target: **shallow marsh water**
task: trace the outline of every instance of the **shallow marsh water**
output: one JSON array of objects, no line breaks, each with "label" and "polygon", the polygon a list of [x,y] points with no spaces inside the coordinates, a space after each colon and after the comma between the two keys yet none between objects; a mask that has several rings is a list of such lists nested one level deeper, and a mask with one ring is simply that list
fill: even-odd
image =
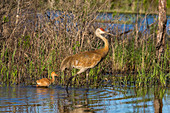
[{"label": "shallow marsh water", "polygon": [[34,86],[22,86],[4,87],[0,87],[0,112],[12,112],[17,113],[21,112],[36,113],[63,113],[63,112],[76,113],[93,112],[100,113],[130,113],[132,112],[137,113],[141,112],[150,113],[157,113],[161,112],[164,113],[168,113],[170,109],[170,88],[164,88],[156,86],[144,88],[128,87],[105,87],[96,89],[74,88],[70,88],[68,92],[66,92],[65,88],[60,86],[54,86],[54,85],[47,88],[37,88]]}]

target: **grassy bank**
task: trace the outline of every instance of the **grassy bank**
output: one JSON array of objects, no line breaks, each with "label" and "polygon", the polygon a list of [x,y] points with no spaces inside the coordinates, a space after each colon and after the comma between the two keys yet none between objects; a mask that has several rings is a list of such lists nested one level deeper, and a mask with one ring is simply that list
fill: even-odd
[{"label": "grassy bank", "polygon": [[[68,78],[76,73],[76,70],[73,70],[71,74],[67,70],[65,74],[60,73],[60,63],[66,56],[77,53],[81,51],[102,48],[103,44],[100,39],[96,38],[93,33],[89,39],[87,35],[82,43],[82,38],[68,37],[65,33],[58,35],[53,35],[56,37],[42,37],[38,36],[32,37],[30,35],[19,37],[15,41],[3,42],[2,45],[0,61],[1,77],[1,83],[14,84],[22,83],[31,84],[35,84],[35,81],[43,77],[49,77],[50,73],[54,71],[60,75],[57,84],[65,85]],[[157,61],[155,42],[156,34],[153,38],[151,34],[146,34],[142,36],[135,42],[135,36],[134,38],[135,30],[130,33],[121,37],[110,37],[110,50],[107,56],[98,66],[94,68],[89,71],[89,83],[93,86],[97,86],[104,80],[111,80],[113,85],[115,80],[127,85],[131,82],[138,86],[145,85],[149,85],[157,83],[164,85],[166,85],[169,80],[169,61],[170,55],[168,41],[165,47],[165,54],[160,65]],[[81,74],[76,80],[76,85],[80,86],[84,86],[86,82],[85,79],[85,74]],[[114,76],[122,73],[123,76],[119,77]],[[109,72],[109,75],[104,75]],[[89,43],[85,43],[89,41]],[[83,45],[80,44],[83,43]]]},{"label": "grassy bank", "polygon": [[[118,84],[115,81],[125,85],[130,85],[134,84],[138,86],[156,84],[160,84],[163,86],[167,85],[169,81],[169,70],[170,58],[169,41],[167,37],[165,48],[165,52],[161,63],[157,63],[156,48],[156,39],[157,27],[156,23],[151,26],[147,29],[143,31],[139,31],[139,27],[137,23],[133,23],[135,27],[131,32],[125,34],[125,29],[121,29],[118,21],[118,14],[114,22],[110,24],[98,23],[96,22],[99,10],[103,8],[103,4],[98,7],[94,6],[94,7],[83,4],[81,7],[68,7],[68,9],[63,11],[58,17],[54,17],[55,11],[43,10],[45,11],[37,15],[38,9],[33,10],[31,7],[23,8],[26,10],[20,10],[22,11],[18,21],[14,12],[11,12],[9,17],[5,17],[3,26],[4,30],[0,42],[1,51],[0,54],[0,71],[1,77],[0,82],[3,84],[16,84],[25,83],[26,85],[35,84],[35,81],[43,77],[50,77],[50,73],[54,71],[61,76],[56,80],[56,84],[65,85],[69,77],[75,74],[77,70],[67,71],[64,73],[60,73],[60,65],[64,57],[83,51],[98,49],[103,47],[103,42],[95,36],[94,32],[96,28],[101,27],[109,29],[111,33],[115,34],[115,37],[110,37],[108,38],[110,46],[109,52],[105,59],[96,67],[90,70],[89,71],[89,83],[91,87],[96,87],[101,85],[105,82],[114,85]],[[75,86],[86,86],[85,73],[77,77],[75,81]],[[121,25],[127,24],[125,20]],[[46,13],[48,11],[52,14],[51,15]],[[69,13],[71,9],[73,13]],[[121,74],[121,76],[117,76],[117,74]],[[75,18],[70,19],[71,17]]]}]

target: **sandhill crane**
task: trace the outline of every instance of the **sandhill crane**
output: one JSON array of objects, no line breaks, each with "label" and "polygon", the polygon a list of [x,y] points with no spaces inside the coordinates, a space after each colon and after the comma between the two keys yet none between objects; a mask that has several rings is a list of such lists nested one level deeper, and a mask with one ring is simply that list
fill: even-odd
[{"label": "sandhill crane", "polygon": [[[61,64],[61,71],[64,71],[67,67],[67,69],[72,68],[80,69],[79,70],[74,76],[70,77],[66,87],[67,90],[68,88],[68,86],[70,82],[72,79],[73,78],[79,74],[86,71],[86,70],[94,67],[107,55],[109,48],[109,44],[107,39],[103,36],[101,35],[104,34],[108,34],[113,35],[103,30],[105,29],[102,28],[97,28],[95,32],[96,36],[100,38],[104,41],[104,48],[99,49],[90,51],[86,51],[84,52],[78,53],[74,55],[69,56],[64,59]],[[87,78],[88,80],[88,76],[87,74]]]},{"label": "sandhill crane", "polygon": [[59,76],[54,72],[51,73],[52,79],[44,78],[41,79],[36,81],[37,85],[36,84],[37,88],[39,86],[49,87],[48,86],[55,81],[55,77],[53,76]]}]

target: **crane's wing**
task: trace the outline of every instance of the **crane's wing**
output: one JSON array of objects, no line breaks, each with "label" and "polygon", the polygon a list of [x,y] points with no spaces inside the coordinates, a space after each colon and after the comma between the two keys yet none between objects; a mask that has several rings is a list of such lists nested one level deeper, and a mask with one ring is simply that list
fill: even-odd
[{"label": "crane's wing", "polygon": [[102,58],[100,54],[94,51],[86,51],[88,52],[84,52],[73,55],[72,58],[71,63],[72,67],[74,67],[78,69],[85,68],[92,68],[98,64],[101,60]]}]

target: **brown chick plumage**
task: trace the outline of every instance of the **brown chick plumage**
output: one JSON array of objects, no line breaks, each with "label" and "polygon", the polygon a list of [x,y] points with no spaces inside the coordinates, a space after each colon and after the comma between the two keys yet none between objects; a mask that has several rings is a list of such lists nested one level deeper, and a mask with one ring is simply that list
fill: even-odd
[{"label": "brown chick plumage", "polygon": [[53,76],[59,76],[54,72],[51,73],[52,79],[44,78],[41,79],[36,81],[37,85],[37,87],[40,86],[48,87],[49,85],[55,81],[55,77]]}]

